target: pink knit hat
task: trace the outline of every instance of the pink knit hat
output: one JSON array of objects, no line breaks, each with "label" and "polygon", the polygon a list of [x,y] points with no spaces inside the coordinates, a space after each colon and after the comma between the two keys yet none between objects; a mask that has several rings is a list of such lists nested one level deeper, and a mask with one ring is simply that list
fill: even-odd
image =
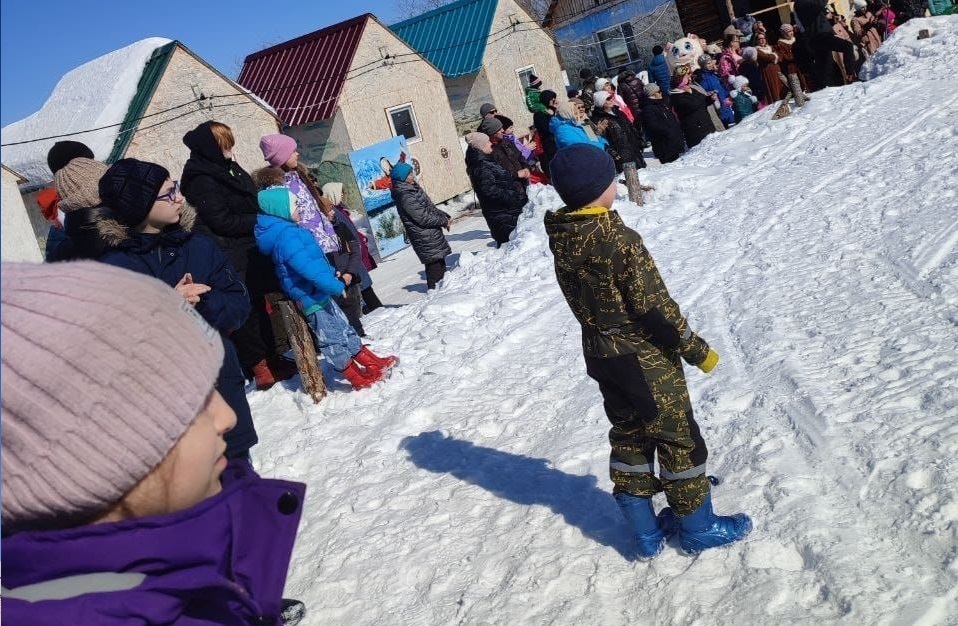
[{"label": "pink knit hat", "polygon": [[260,148],[263,153],[265,159],[272,167],[279,167],[286,163],[296,150],[296,141],[292,138],[288,136],[280,134],[270,134],[262,137],[260,141]]},{"label": "pink knit hat", "polygon": [[5,527],[26,527],[47,525],[101,513],[117,501],[163,460],[201,410],[214,387],[224,354],[221,338],[177,292],[159,280],[96,262],[44,264],[0,264],[3,288],[0,292],[0,419],[2,423],[2,520]]}]

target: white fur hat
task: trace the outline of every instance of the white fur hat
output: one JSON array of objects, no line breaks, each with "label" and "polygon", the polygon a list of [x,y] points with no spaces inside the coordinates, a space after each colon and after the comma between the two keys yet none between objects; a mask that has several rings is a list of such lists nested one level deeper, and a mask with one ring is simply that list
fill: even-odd
[{"label": "white fur hat", "polygon": [[603,90],[606,84],[610,82],[607,78],[598,78],[595,83],[595,89],[597,92]]},{"label": "white fur hat", "polygon": [[744,76],[739,75],[737,76],[732,76],[730,79],[730,83],[734,90],[741,91],[745,86],[749,84],[748,79]]},{"label": "white fur hat", "polygon": [[867,7],[867,0],[853,0],[853,5],[856,10],[865,10]]},{"label": "white fur hat", "polygon": [[609,93],[603,90],[598,90],[594,93],[593,100],[594,106],[601,109],[605,105],[609,98]]}]

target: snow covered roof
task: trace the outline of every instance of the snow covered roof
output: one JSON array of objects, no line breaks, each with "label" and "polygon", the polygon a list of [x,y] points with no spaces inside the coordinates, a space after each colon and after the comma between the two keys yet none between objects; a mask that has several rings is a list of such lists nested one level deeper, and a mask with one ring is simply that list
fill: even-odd
[{"label": "snow covered roof", "polygon": [[[155,50],[171,42],[169,38],[152,37],[142,40],[83,64],[64,75],[40,110],[26,118],[3,127],[0,131],[0,138],[4,144],[107,126],[112,127],[63,138],[82,142],[89,146],[98,160],[106,160],[110,154],[130,105],[137,91],[138,83],[144,68]],[[52,145],[60,139],[53,139],[2,147],[2,161],[21,173],[35,183],[42,184],[52,180],[52,175],[46,164],[46,155]]]}]

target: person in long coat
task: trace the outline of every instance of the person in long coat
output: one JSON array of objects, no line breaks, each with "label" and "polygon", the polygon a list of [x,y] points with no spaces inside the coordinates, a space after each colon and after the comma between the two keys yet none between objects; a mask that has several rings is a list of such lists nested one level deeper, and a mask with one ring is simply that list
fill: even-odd
[{"label": "person in long coat", "polygon": [[479,200],[480,208],[489,228],[490,232],[498,247],[507,242],[511,234],[515,230],[519,216],[528,200],[525,190],[517,187],[513,182],[512,176],[493,156],[494,149],[488,136],[484,133],[471,133],[465,137],[469,146],[465,157],[467,169],[473,188]]},{"label": "person in long coat", "polygon": [[756,41],[757,59],[766,90],[767,102],[769,104],[782,100],[786,91],[785,85],[781,78],[782,73],[777,52],[769,45],[767,36],[765,32],[756,34]]},{"label": "person in long coat", "polygon": [[444,276],[446,270],[445,257],[453,253],[442,231],[444,227],[448,232],[451,227],[451,216],[437,208],[416,180],[412,166],[406,163],[397,163],[392,169],[390,175],[392,184],[391,191],[392,198],[396,205],[399,216],[411,245],[420,261],[424,265],[427,284],[427,289],[434,289]]},{"label": "person in long coat", "polygon": [[291,377],[296,373],[296,368],[278,356],[289,348],[280,322],[274,326],[267,311],[266,296],[280,291],[272,261],[257,250],[254,233],[258,211],[257,189],[250,175],[233,159],[232,150],[235,140],[229,126],[213,121],[201,124],[184,135],[183,142],[191,151],[180,180],[181,190],[185,198],[197,211],[195,231],[210,237],[223,251],[248,289],[252,308],[245,324],[232,335],[242,367],[247,376],[252,374],[259,389],[266,389],[279,380]]},{"label": "person in long coat", "polygon": [[646,99],[643,109],[643,125],[651,140],[654,155],[662,163],[669,163],[677,160],[684,150],[684,138],[681,127],[670,107],[666,105],[658,85],[653,82],[645,87]]},{"label": "person in long coat", "polygon": [[[670,102],[679,119],[686,145],[691,148],[697,145],[709,134],[717,130],[708,108],[713,107],[714,98],[691,89],[691,73],[682,74],[677,72],[673,75],[672,82],[673,86],[670,96]],[[678,66],[687,70],[688,66]]]},{"label": "person in long coat", "polygon": [[639,138],[633,126],[621,113],[612,100],[604,93],[597,92],[594,97],[593,120],[609,144],[610,152],[618,172],[622,171],[624,164],[634,162],[638,168],[646,167],[642,152],[642,142]]}]

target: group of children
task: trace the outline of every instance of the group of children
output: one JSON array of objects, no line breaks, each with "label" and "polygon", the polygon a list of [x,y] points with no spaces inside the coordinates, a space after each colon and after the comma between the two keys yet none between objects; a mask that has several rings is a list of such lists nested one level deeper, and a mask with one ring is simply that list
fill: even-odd
[{"label": "group of children", "polygon": [[[2,319],[4,594],[6,616],[18,623],[284,623],[284,609],[297,606],[281,598],[304,495],[303,485],[258,477],[244,454],[229,455],[228,435],[239,427],[228,394],[241,393],[229,352],[230,336],[250,307],[245,288],[213,241],[190,232],[190,215],[176,181],[159,165],[126,158],[108,167],[84,157],[72,159],[56,175],[62,201],[103,210],[95,219],[106,250],[101,262],[3,266]],[[669,294],[643,241],[611,208],[616,195],[616,163],[603,148],[578,142],[555,152],[550,165],[552,184],[567,206],[544,215],[559,286],[581,327],[586,373],[598,383],[611,428],[610,472],[616,501],[635,539],[640,560],[657,556],[670,536],[689,554],[739,541],[752,529],[748,515],[716,516],[706,471],[707,449],[693,415],[681,361],[710,373],[720,357],[691,327]],[[271,134],[260,143],[272,171],[260,173],[255,236],[258,249],[273,260],[283,291],[300,306],[326,359],[358,388],[380,380],[397,359],[374,355],[363,343],[336,302],[358,278],[349,263],[331,265],[324,250],[343,235],[317,217],[309,181],[302,177],[294,140]],[[433,283],[442,276],[428,266],[449,253],[440,229],[449,227],[449,216],[436,209],[416,183],[413,168],[401,163],[392,170],[393,190],[408,230],[418,226],[427,236],[417,250]],[[663,490],[670,506],[656,515],[651,497]],[[149,280],[109,264],[156,277]]]}]

